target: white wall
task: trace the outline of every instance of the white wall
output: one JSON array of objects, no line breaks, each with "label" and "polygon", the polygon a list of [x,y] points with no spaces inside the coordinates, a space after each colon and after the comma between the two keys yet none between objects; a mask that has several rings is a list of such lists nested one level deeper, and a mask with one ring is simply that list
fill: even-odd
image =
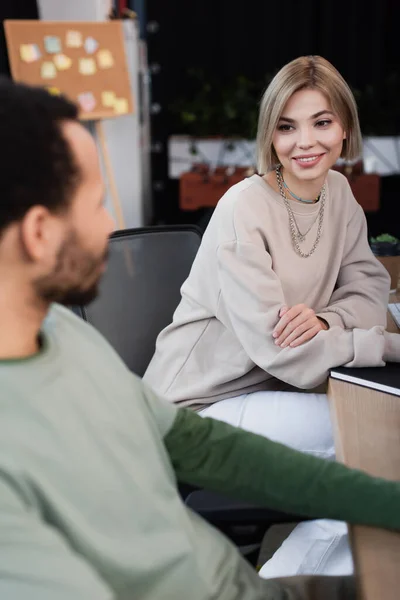
[{"label": "white wall", "polygon": [[[152,216],[151,185],[150,178],[150,137],[148,113],[148,106],[143,106],[141,111],[138,105],[139,98],[147,98],[142,89],[139,94],[139,88],[147,79],[146,53],[142,51],[143,42],[139,40],[137,24],[131,20],[123,20],[123,26],[127,59],[135,108],[134,114],[103,120],[104,129],[126,227],[139,227],[150,223]],[[109,12],[109,0],[38,0],[39,12],[42,20],[99,21],[105,20]],[[106,205],[115,217],[109,192],[107,192]],[[89,130],[95,135],[93,124],[88,123]]]},{"label": "white wall", "polygon": [[38,0],[38,7],[41,20],[63,20],[100,21],[105,20],[110,12],[112,0]]}]

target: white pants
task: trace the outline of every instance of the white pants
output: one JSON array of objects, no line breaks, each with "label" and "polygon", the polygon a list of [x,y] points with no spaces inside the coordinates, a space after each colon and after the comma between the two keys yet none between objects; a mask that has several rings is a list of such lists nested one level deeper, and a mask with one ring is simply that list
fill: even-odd
[{"label": "white pants", "polygon": [[[332,429],[327,398],[325,394],[260,391],[220,401],[202,410],[199,414],[223,421],[269,438],[301,451],[327,459],[335,459],[335,453]],[[353,563],[348,542],[347,524],[331,520],[303,521],[296,527],[273,556],[261,569],[260,575],[265,578],[288,576],[303,574],[344,575],[353,573]]]}]

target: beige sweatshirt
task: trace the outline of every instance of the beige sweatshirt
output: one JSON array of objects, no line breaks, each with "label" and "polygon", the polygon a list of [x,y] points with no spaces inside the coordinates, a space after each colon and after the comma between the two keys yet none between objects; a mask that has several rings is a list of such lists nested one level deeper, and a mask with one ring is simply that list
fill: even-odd
[{"label": "beige sweatshirt", "polygon": [[[157,340],[156,352],[143,378],[158,392],[172,402],[196,406],[258,390],[284,389],[290,387],[312,389],[326,380],[330,368],[341,365],[352,367],[383,366],[385,360],[400,360],[400,336],[385,332],[389,282],[388,274],[372,253],[368,245],[366,222],[363,211],[354,198],[345,176],[330,170],[327,179],[327,195],[321,239],[316,251],[308,258],[299,257],[292,247],[287,210],[280,196],[258,174],[246,179],[231,188],[219,202],[206,231],[189,276],[181,288],[182,299],[173,317],[173,322],[161,332]],[[331,329],[319,332],[312,340],[299,347],[281,349],[275,345],[272,335],[281,306],[305,303],[329,323]],[[319,206],[290,201],[300,231],[304,232],[314,222],[303,248],[306,252],[315,241]]]}]

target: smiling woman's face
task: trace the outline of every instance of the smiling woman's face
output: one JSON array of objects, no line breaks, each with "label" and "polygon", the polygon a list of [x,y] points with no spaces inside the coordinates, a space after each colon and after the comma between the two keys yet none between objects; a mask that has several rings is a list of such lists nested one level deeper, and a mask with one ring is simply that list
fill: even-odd
[{"label": "smiling woman's face", "polygon": [[343,144],[346,134],[340,121],[333,112],[327,98],[319,90],[309,89],[303,89],[293,94],[286,104],[280,118],[273,136],[273,146],[284,171],[293,180],[303,180],[301,181],[324,179],[329,169],[334,165],[341,154]]}]

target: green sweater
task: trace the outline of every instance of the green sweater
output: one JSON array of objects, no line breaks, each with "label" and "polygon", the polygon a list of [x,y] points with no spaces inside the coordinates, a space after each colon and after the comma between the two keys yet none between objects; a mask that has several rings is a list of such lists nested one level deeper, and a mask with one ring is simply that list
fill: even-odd
[{"label": "green sweater", "polygon": [[176,478],[277,508],[306,515],[321,516],[400,529],[400,484],[376,479],[332,463],[301,454],[259,436],[253,435],[162,401],[133,376],[100,334],[62,307],[54,305],[43,327],[43,344],[40,354],[25,360],[0,362],[0,599],[21,600],[180,600],[186,598],[193,600],[257,600],[263,598],[261,581],[229,541],[183,504],[176,488]]}]

